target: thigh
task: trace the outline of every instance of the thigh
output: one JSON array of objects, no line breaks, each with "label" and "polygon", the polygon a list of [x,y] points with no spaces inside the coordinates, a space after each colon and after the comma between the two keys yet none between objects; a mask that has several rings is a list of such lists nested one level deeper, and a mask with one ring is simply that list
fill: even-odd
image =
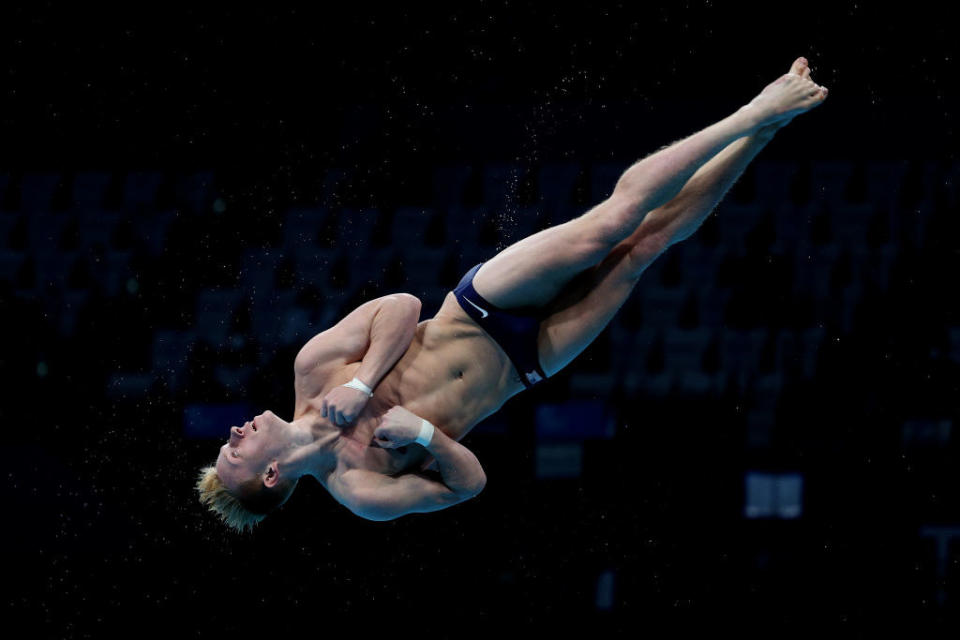
[{"label": "thigh", "polygon": [[478,294],[495,306],[505,310],[522,307],[543,307],[553,300],[574,277],[599,263],[625,234],[617,227],[622,205],[618,202],[608,199],[575,219],[540,231],[511,245],[484,263],[474,276],[473,285]]},{"label": "thigh", "polygon": [[538,340],[538,350],[541,367],[548,377],[555,375],[590,345],[609,323],[633,291],[642,273],[666,249],[659,245],[655,246],[649,243],[636,245],[624,243],[616,247],[601,263],[575,279],[546,309],[547,313],[541,323]]}]

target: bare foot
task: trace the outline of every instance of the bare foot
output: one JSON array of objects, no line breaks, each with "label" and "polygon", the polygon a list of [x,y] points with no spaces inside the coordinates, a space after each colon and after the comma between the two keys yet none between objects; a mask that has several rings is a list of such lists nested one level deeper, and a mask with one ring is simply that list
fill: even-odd
[{"label": "bare foot", "polygon": [[818,85],[811,80],[808,61],[803,57],[798,57],[792,65],[789,72],[781,76],[771,83],[745,107],[757,117],[758,131],[769,131],[770,127],[781,128],[796,116],[822,104],[828,93],[827,88]]}]

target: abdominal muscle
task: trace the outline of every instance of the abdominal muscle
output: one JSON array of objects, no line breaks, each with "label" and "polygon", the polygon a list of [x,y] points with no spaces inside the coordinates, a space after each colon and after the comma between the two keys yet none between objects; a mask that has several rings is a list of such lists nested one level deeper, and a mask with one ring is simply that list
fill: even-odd
[{"label": "abdominal muscle", "polygon": [[[374,389],[374,394],[354,424],[343,429],[337,469],[362,468],[390,475],[425,469],[434,461],[424,447],[414,444],[394,449],[379,448],[373,440],[373,433],[385,412],[396,404],[427,420],[454,440],[460,440],[480,421],[496,411],[523,387],[515,368],[503,351],[481,327],[461,309],[454,295],[449,292],[435,317],[418,323],[415,334],[407,351]],[[355,362],[346,365],[330,376],[315,399],[297,398],[297,409],[302,415],[304,403],[315,405],[331,389],[352,379],[362,363]]]}]

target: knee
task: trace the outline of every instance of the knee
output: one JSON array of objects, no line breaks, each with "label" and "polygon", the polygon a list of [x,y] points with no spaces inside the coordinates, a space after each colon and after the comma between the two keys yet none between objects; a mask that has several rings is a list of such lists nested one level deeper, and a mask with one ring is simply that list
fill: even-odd
[{"label": "knee", "polygon": [[625,258],[625,271],[628,278],[634,279],[639,278],[649,265],[669,248],[671,244],[663,238],[657,235],[652,235],[641,238],[628,246]]},{"label": "knee", "polygon": [[638,202],[619,193],[615,193],[595,206],[581,216],[589,226],[593,241],[606,247],[607,252],[611,250],[619,243],[633,234],[642,221],[644,215]]}]

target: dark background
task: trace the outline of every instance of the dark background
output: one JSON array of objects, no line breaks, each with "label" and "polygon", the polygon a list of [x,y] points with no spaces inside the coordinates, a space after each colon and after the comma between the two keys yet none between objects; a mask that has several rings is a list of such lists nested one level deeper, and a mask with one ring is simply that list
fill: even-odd
[{"label": "dark background", "polygon": [[[595,634],[648,632],[690,622],[763,635],[806,627],[854,638],[900,623],[922,637],[956,626],[958,606],[957,408],[960,319],[957,314],[956,49],[952,23],[932,5],[663,3],[594,3],[565,8],[521,2],[484,2],[440,9],[356,4],[249,9],[133,4],[118,10],[40,3],[8,7],[2,25],[0,196],[4,486],[5,619],[28,621],[39,637],[104,637],[165,628],[185,637],[244,630],[329,633],[334,620],[347,632],[428,631],[445,638],[482,628],[588,624]],[[419,296],[427,319],[467,268],[531,232],[570,219],[598,201],[631,163],[732,113],[801,56],[809,58],[815,81],[831,89],[826,103],[778,133],[699,232],[658,259],[609,330],[554,379],[516,397],[463,441],[483,463],[490,481],[480,497],[441,512],[380,523],[361,521],[309,482],[250,536],[232,536],[197,503],[193,480],[223,438],[189,430],[184,408],[238,407],[292,418],[292,359],[301,344],[366,299],[400,290]],[[589,402],[613,415],[614,433],[546,438],[538,407]],[[802,478],[802,512],[756,517],[747,487],[756,472]],[[700,361],[716,392],[691,391],[682,381],[688,368],[663,339],[677,327],[715,337]],[[662,311],[644,291],[682,292],[676,315]],[[733,334],[760,336],[759,351],[720,350]],[[410,210],[427,231],[415,245],[397,216]],[[695,301],[724,299],[717,318],[697,317]],[[538,181],[555,166],[572,168],[570,183]]]}]

